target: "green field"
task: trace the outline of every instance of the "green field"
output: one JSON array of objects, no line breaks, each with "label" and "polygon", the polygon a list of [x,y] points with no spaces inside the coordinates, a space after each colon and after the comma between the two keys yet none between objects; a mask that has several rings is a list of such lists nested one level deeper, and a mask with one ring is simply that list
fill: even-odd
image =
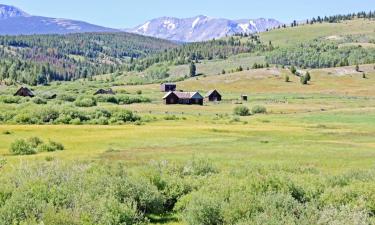
[{"label": "green field", "polygon": [[277,46],[292,46],[297,43],[301,43],[315,39],[324,38],[330,40],[340,40],[342,36],[353,35],[373,35],[375,27],[374,21],[370,20],[363,20],[359,19],[357,20],[349,21],[345,21],[338,23],[326,23],[310,25],[305,25],[297,27],[283,29],[277,30],[273,30],[269,32],[262,33],[261,37],[263,41],[271,41]]},{"label": "green field", "polygon": [[[202,106],[192,105],[164,105],[159,83],[144,79],[147,72],[126,72],[67,82],[53,82],[48,85],[31,87],[37,96],[33,99],[12,96],[18,86],[0,86],[0,225],[17,224],[150,224],[188,225],[306,224],[375,224],[375,64],[342,67],[313,69],[297,69],[302,74],[308,71],[312,76],[307,85],[302,85],[300,77],[291,73],[289,68],[273,64],[269,68],[251,69],[254,63],[263,64],[267,58],[260,52],[232,56],[227,59],[203,60],[196,64],[199,76],[186,78],[190,65],[162,64],[168,67],[171,80],[178,79],[177,90],[199,91],[202,95],[215,88],[223,95],[223,101],[217,103],[207,102]],[[354,20],[337,24],[324,23],[270,31],[260,35],[263,42],[272,41],[274,46],[287,47],[318,38],[339,41],[342,48],[360,45],[364,48],[374,48],[369,40],[373,35],[375,27],[373,21]],[[19,140],[26,140],[28,147],[38,150],[30,155],[15,155],[11,151]],[[257,106],[264,106],[268,112],[242,116],[234,115],[234,108],[245,106],[251,111]],[[40,145],[60,142],[65,150],[39,151]],[[93,96],[99,88],[112,88],[116,96]],[[40,139],[44,142],[32,147],[30,138]],[[249,101],[240,100],[243,94],[248,95]],[[57,94],[57,98],[48,98],[53,93]],[[143,85],[126,85],[139,82]],[[76,60],[80,56],[70,55]],[[243,71],[235,72],[241,66]]]}]

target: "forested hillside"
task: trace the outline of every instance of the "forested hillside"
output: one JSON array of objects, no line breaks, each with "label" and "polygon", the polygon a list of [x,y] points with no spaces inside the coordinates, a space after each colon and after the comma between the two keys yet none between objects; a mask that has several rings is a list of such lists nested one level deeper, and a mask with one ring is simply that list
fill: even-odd
[{"label": "forested hillside", "polygon": [[177,44],[164,40],[132,34],[124,33],[87,33],[83,34],[57,35],[6,36],[0,36],[0,80],[7,80],[20,82],[30,84],[42,84],[54,80],[69,80],[101,74],[110,73],[116,70],[123,64],[130,61],[134,58],[143,57],[170,48],[176,47]]},{"label": "forested hillside", "polygon": [[273,48],[272,43],[266,44],[268,45],[262,43],[257,35],[237,35],[228,38],[203,42],[187,44],[180,47],[167,50],[145,58],[142,58],[134,62],[129,70],[142,70],[149,67],[154,64],[163,62],[170,63],[174,65],[180,65],[189,63],[193,61],[219,59],[225,59],[230,56],[236,55],[242,53],[248,53],[258,51],[262,52],[272,50]]}]

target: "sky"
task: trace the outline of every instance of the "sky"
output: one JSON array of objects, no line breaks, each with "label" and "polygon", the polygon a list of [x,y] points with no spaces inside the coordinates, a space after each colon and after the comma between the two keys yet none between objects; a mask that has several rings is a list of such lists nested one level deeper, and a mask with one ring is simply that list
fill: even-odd
[{"label": "sky", "polygon": [[151,19],[164,16],[170,16],[183,18],[201,15],[224,18],[233,19],[273,18],[286,23],[295,20],[303,20],[318,16],[333,15],[341,13],[350,13],[354,12],[375,10],[375,4],[374,0],[255,0],[182,0],[86,0],[0,0],[0,4],[4,4],[16,6],[33,15],[80,20],[103,26],[115,28],[129,28],[137,25],[142,24]]}]

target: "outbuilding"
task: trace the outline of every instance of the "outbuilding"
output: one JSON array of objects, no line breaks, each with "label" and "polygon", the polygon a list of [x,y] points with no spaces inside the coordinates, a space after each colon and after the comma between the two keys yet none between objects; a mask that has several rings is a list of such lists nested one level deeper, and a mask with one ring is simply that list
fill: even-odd
[{"label": "outbuilding", "polygon": [[161,85],[161,92],[172,92],[176,91],[177,85],[173,83],[164,83],[162,84]]},{"label": "outbuilding", "polygon": [[105,90],[103,89],[99,89],[98,91],[93,94],[96,95],[106,95],[104,94],[109,95],[115,95],[115,94],[112,89]]},{"label": "outbuilding", "polygon": [[205,97],[206,97],[207,100],[211,102],[217,102],[222,100],[222,97],[220,93],[216,90],[212,90],[208,92]]},{"label": "outbuilding", "polygon": [[31,97],[31,98],[35,96],[33,92],[29,89],[26,87],[22,87],[13,95],[15,96],[30,97]]},{"label": "outbuilding", "polygon": [[165,104],[180,104],[193,105],[191,104],[199,105],[203,105],[203,101],[204,99],[202,95],[200,93],[196,92],[168,92],[163,98]]}]

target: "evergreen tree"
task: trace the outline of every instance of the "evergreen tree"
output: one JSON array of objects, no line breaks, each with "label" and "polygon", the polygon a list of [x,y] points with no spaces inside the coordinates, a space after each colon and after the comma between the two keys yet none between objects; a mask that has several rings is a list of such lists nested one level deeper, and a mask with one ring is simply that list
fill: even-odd
[{"label": "evergreen tree", "polygon": [[189,69],[190,73],[189,71],[190,77],[192,77],[196,76],[196,66],[194,62],[191,62]]},{"label": "evergreen tree", "polygon": [[307,72],[305,76],[307,81],[311,81],[311,76],[309,72]]}]

